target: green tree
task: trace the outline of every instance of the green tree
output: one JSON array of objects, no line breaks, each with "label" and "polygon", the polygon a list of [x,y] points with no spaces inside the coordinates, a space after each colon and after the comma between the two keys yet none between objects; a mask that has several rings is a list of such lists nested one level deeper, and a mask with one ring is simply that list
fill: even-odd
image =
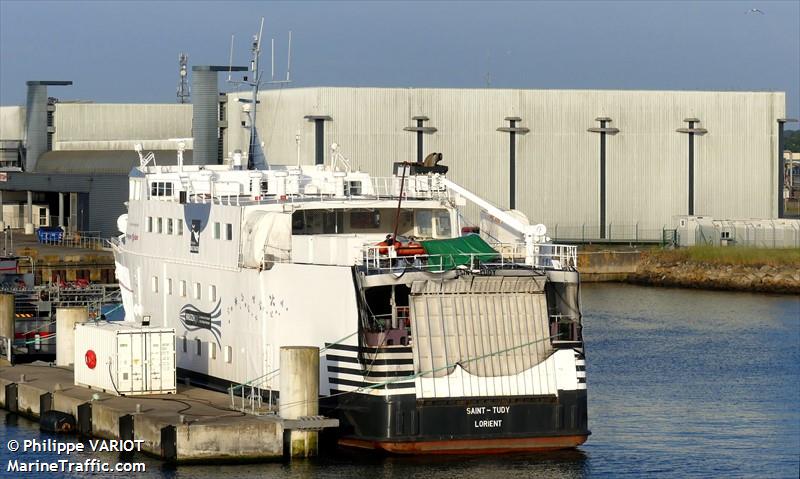
[{"label": "green tree", "polygon": [[784,149],[789,150],[793,152],[800,153],[800,130],[784,130]]}]

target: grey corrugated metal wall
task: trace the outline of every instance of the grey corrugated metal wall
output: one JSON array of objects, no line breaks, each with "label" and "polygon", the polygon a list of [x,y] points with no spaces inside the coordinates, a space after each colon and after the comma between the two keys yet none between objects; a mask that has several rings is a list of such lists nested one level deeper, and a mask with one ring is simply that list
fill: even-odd
[{"label": "grey corrugated metal wall", "polygon": [[20,106],[0,106],[0,140],[25,140],[25,135],[26,109]]},{"label": "grey corrugated metal wall", "polygon": [[55,125],[54,142],[54,150],[123,150],[132,151],[135,143],[142,143],[145,149],[154,149],[163,150],[176,148],[176,142],[169,140],[176,138],[186,138],[191,136],[192,105],[168,104],[100,104],[58,103],[54,116]]},{"label": "grey corrugated metal wall", "polygon": [[102,235],[107,237],[118,234],[116,223],[118,217],[125,212],[125,203],[128,195],[128,175],[71,175],[26,173],[8,172],[8,182],[3,184],[3,190],[22,191],[79,193],[87,194],[88,198],[86,209],[83,213],[85,221],[83,229],[90,231],[99,231]]},{"label": "grey corrugated metal wall", "polygon": [[[648,91],[329,88],[276,89],[261,93],[258,125],[268,160],[273,164],[295,164],[296,152],[295,133],[301,133],[301,162],[314,163],[314,124],[303,118],[308,115],[330,115],[332,120],[325,123],[325,146],[337,141],[353,166],[379,176],[389,175],[392,162],[416,159],[416,133],[403,131],[417,114],[431,118],[425,125],[437,128],[436,133],[424,135],[425,152],[442,151],[451,178],[504,208],[508,203],[508,134],[496,131],[508,116],[519,116],[530,133],[517,135],[517,205],[532,221],[545,223],[555,236],[596,237],[599,220],[599,136],[586,129],[599,126],[595,118],[606,115],[621,132],[607,138],[607,221],[613,238],[616,231],[632,237],[637,226],[642,237],[658,234],[661,227],[672,225],[673,216],[687,214],[688,192],[687,136],[674,130],[687,126],[683,119],[695,116],[709,133],[695,137],[696,213],[721,218],[774,218],[777,214],[777,119],[785,116],[785,94],[781,92],[706,92]],[[136,140],[153,143],[145,148],[174,147],[167,139],[188,136],[192,113],[190,105],[57,104],[55,149],[129,149]],[[248,94],[230,94],[225,144],[226,154],[237,148],[247,151],[248,132],[241,127],[240,104],[234,98]],[[45,191],[81,191],[54,182],[88,182],[86,175],[50,175],[50,185],[32,175],[30,189]],[[98,174],[99,198],[119,193],[122,203],[127,192],[124,176],[111,181],[122,189],[107,192]],[[96,220],[103,230],[114,232],[119,208]]]},{"label": "grey corrugated metal wall", "polygon": [[105,175],[92,177],[89,195],[89,222],[88,229],[92,231],[100,231],[102,235],[108,237],[119,234],[117,227],[117,218],[126,212],[124,204],[128,199],[128,175]]},{"label": "grey corrugated metal wall", "polygon": [[[438,129],[424,138],[426,152],[440,151],[451,168],[450,177],[502,207],[508,205],[508,135],[495,130],[506,125],[505,116],[520,116],[529,133],[517,136],[517,205],[532,221],[545,223],[558,236],[598,236],[599,214],[599,135],[586,129],[599,126],[596,117],[608,116],[620,133],[607,136],[607,223],[612,235],[654,237],[664,226],[671,227],[674,216],[688,213],[688,138],[675,130],[687,126],[683,119],[697,117],[709,133],[695,137],[695,213],[722,218],[773,217],[777,215],[776,169],[777,147],[777,119],[785,116],[785,94],[781,92],[722,92],[656,91],[322,88],[305,88],[262,92],[258,124],[269,160],[275,164],[295,163],[295,133],[301,133],[301,163],[313,164],[314,125],[302,118],[306,115],[330,115],[333,119],[325,125],[325,145],[336,141],[353,165],[376,175],[389,175],[392,161],[416,159],[416,135],[402,129],[413,124],[411,116],[424,115],[431,119],[424,124]],[[246,134],[231,120],[226,144],[228,151],[247,144]]]}]

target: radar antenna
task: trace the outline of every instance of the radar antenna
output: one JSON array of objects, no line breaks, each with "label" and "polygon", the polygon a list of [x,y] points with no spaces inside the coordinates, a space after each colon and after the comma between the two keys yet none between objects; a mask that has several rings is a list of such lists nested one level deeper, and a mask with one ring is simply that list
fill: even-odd
[{"label": "radar antenna", "polygon": [[176,156],[177,161],[178,171],[181,172],[183,171],[184,159],[183,155],[188,142],[193,140],[193,138],[171,138],[167,141],[177,142],[177,152],[176,150],[177,158]]},{"label": "radar antenna", "polygon": [[153,165],[156,166],[155,157],[154,153],[151,150],[147,155],[143,155],[143,145],[139,143],[134,145],[134,149],[137,153],[139,158],[140,168],[145,168],[151,161]]},{"label": "radar antenna", "polygon": [[346,173],[350,173],[352,169],[349,159],[343,155],[339,149],[339,145],[335,142],[330,145],[332,154],[331,169],[333,171],[339,171],[340,165]]},{"label": "radar antenna", "polygon": [[[249,79],[247,75],[240,81],[231,81],[229,74],[228,81],[238,86],[246,85],[251,88],[252,94],[250,98],[239,98],[238,102],[243,103],[242,109],[247,116],[249,121],[250,138],[247,157],[247,169],[257,169],[263,167],[269,169],[269,165],[263,156],[263,152],[259,153],[259,149],[263,147],[259,140],[258,134],[256,129],[257,109],[259,103],[258,95],[262,80],[263,73],[260,67],[260,58],[264,21],[262,16],[258,34],[252,37],[250,69],[251,75]],[[286,80],[275,80],[274,55],[274,38],[271,43],[271,78],[268,84],[283,84],[291,82],[290,72],[291,62],[291,45],[292,35],[290,30],[289,35]],[[234,39],[232,35],[231,42],[229,64],[232,64]]]},{"label": "radar antenna", "polygon": [[177,99],[179,104],[185,104],[190,102],[190,89],[188,81],[188,73],[187,69],[188,57],[186,53],[181,52],[179,55],[179,81],[177,89]]}]

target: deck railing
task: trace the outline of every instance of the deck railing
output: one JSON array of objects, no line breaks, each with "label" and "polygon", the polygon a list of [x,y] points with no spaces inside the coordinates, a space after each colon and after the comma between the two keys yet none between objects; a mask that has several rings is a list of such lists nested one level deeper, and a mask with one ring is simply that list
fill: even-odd
[{"label": "deck railing", "polygon": [[[415,269],[436,273],[455,268],[474,270],[480,269],[481,265],[488,265],[502,267],[512,267],[526,265],[526,246],[522,244],[504,244],[498,243],[492,245],[496,252],[490,253],[421,254],[402,256],[397,255],[393,249],[386,246],[372,245],[364,245],[362,265],[368,274],[397,273]],[[574,270],[577,265],[577,246],[571,245],[542,244],[536,246],[532,266],[543,269]]]},{"label": "deck railing", "polygon": [[[193,203],[226,205],[235,206],[245,206],[302,202],[315,201],[346,201],[354,199],[396,199],[400,193],[400,177],[370,177],[371,185],[354,189],[346,187],[339,194],[329,191],[304,192],[306,185],[300,185],[298,192],[279,195],[268,192],[258,198],[248,194],[217,194],[189,192],[187,196],[187,201]],[[449,199],[450,192],[433,177],[406,177],[403,187],[403,198],[410,199]],[[178,201],[177,197],[158,197],[165,201]]]}]

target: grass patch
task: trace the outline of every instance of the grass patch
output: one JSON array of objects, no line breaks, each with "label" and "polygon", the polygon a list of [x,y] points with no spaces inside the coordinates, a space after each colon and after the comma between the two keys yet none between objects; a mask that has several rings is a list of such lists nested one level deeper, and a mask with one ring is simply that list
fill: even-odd
[{"label": "grass patch", "polygon": [[661,262],[687,262],[723,265],[760,266],[768,265],[773,266],[794,266],[800,268],[800,249],[796,248],[776,249],[748,247],[729,247],[695,246],[693,247],[656,251],[650,253],[653,258]]}]

